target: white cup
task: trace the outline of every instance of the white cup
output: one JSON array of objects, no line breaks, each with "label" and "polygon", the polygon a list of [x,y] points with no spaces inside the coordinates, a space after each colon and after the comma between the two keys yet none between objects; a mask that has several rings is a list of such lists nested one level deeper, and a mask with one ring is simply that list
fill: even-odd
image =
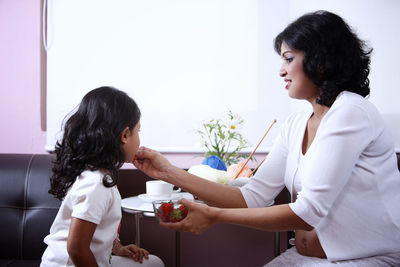
[{"label": "white cup", "polygon": [[153,180],[151,181],[147,181],[146,184],[146,193],[148,197],[153,198],[170,198],[173,193],[177,193],[181,191],[180,187],[176,190],[173,190],[174,185],[171,184],[160,180]]}]

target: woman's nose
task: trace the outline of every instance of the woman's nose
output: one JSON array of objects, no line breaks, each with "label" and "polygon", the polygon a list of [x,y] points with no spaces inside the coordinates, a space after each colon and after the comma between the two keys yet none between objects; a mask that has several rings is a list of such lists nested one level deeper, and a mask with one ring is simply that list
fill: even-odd
[{"label": "woman's nose", "polygon": [[282,78],[283,77],[287,74],[285,69],[283,65],[282,65],[280,69],[279,74]]}]

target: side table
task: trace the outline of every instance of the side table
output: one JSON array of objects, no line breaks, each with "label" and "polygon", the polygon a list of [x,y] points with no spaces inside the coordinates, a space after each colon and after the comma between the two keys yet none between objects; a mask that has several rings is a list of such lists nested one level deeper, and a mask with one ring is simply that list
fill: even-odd
[{"label": "side table", "polygon": [[[121,203],[122,211],[134,215],[135,223],[136,227],[135,228],[135,233],[136,235],[135,240],[135,244],[140,248],[140,219],[142,216],[151,217],[155,217],[154,211],[153,209],[152,202],[148,201],[145,201],[137,196],[133,196],[126,198],[122,199]],[[187,198],[185,199],[193,200],[193,195],[189,193],[184,192],[180,193],[174,194],[174,199]]]}]

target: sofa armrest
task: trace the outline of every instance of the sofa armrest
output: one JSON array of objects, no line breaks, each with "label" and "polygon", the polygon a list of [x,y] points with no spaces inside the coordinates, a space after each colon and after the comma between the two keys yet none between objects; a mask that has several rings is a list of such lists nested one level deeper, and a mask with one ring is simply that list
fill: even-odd
[{"label": "sofa armrest", "polygon": [[40,260],[46,246],[43,242],[43,239],[49,232],[50,227],[58,211],[61,202],[48,193],[49,188],[53,156],[49,155],[15,154],[0,154],[0,212],[2,218],[0,222],[0,259]]}]

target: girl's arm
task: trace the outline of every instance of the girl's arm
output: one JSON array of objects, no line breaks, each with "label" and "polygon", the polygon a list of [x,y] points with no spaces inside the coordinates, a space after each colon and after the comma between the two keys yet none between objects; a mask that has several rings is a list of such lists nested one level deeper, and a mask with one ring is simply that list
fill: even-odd
[{"label": "girl's arm", "polygon": [[96,229],[97,225],[93,223],[87,221],[72,217],[69,232],[67,243],[67,251],[73,262],[76,267],[85,266],[90,267],[94,266],[98,266],[95,258],[90,248],[90,244],[94,233]]},{"label": "girl's arm", "polygon": [[313,228],[295,214],[287,204],[261,208],[254,208],[250,209],[246,208],[232,209],[224,209],[212,207],[203,204],[195,203],[182,198],[181,203],[185,205],[189,210],[188,216],[180,222],[176,223],[161,223],[164,227],[175,230],[191,232],[197,234],[201,233],[210,226],[217,223],[226,223],[240,225],[253,228],[270,231],[282,231],[302,229],[305,230],[312,230]]},{"label": "girl's arm", "polygon": [[169,161],[158,152],[142,146],[137,153],[137,158],[133,162],[135,166],[153,178],[160,179],[173,184],[194,195],[205,201],[211,205],[221,207],[247,207],[246,203],[239,189],[238,188],[220,184],[201,178],[191,174],[184,170],[170,164]]},{"label": "girl's arm", "polygon": [[116,255],[119,256],[132,258],[135,262],[138,262],[143,263],[143,258],[148,259],[149,252],[146,250],[142,248],[137,247],[136,245],[132,244],[125,246],[124,246],[118,241],[116,241],[113,246],[112,252]]}]

